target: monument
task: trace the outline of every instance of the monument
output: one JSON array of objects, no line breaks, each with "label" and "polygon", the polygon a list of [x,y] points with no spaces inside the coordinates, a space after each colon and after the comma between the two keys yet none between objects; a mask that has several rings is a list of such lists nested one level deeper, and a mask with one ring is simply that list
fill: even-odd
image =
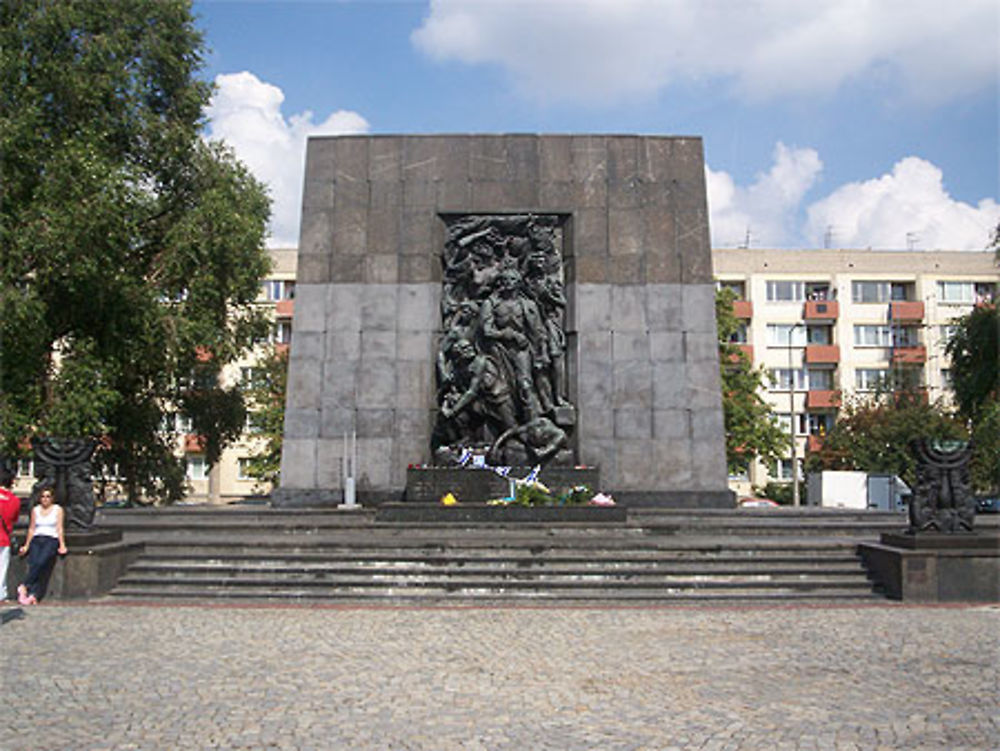
[{"label": "monument", "polygon": [[471,451],[488,464],[598,469],[602,488],[630,506],[729,507],[732,499],[727,489],[703,155],[698,138],[585,135],[441,135],[312,137],[307,149],[293,339],[291,345],[281,484],[273,499],[278,506],[336,505],[344,497],[344,453],[350,443],[358,499],[367,504],[402,500],[409,468],[453,465]]}]

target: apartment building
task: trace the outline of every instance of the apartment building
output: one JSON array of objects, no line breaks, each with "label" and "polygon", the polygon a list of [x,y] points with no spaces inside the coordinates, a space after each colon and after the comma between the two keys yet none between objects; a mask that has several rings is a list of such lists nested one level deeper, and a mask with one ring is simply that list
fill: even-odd
[{"label": "apartment building", "polygon": [[767,399],[784,428],[795,435],[795,451],[772,467],[756,462],[745,475],[730,478],[730,485],[737,493],[749,493],[752,486],[763,486],[770,480],[791,481],[794,466],[800,467],[806,451],[815,449],[832,426],[845,396],[869,394],[890,381],[924,389],[930,400],[949,397],[949,365],[944,350],[952,320],[968,313],[977,302],[995,299],[1000,275],[992,252],[917,252],[909,251],[720,249],[712,250],[716,283],[737,293],[735,311],[742,322],[737,338],[755,365],[767,371]]}]

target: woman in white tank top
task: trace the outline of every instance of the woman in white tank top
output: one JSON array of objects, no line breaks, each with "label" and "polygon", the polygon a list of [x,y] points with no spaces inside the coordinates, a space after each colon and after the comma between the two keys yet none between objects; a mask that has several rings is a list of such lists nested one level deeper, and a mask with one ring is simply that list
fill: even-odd
[{"label": "woman in white tank top", "polygon": [[39,597],[43,596],[51,569],[57,555],[67,554],[64,533],[64,513],[62,507],[54,503],[54,496],[51,488],[44,488],[41,492],[38,503],[32,509],[26,541],[19,551],[20,555],[28,554],[28,574],[24,582],[18,588],[18,600],[23,605],[36,604]]}]

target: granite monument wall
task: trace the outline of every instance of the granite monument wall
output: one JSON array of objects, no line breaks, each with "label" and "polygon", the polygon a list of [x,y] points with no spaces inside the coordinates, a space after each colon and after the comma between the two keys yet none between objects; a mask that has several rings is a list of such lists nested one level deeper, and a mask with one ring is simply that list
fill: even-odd
[{"label": "granite monument wall", "polygon": [[277,505],[323,505],[341,501],[344,435],[357,430],[357,496],[366,503],[399,499],[405,486],[407,465],[429,462],[435,402],[435,354],[441,331],[441,255],[445,238],[445,217],[460,214],[555,214],[563,217],[569,396],[579,412],[572,442],[579,462],[600,467],[603,488],[630,502],[683,506],[729,506],[726,477],[702,143],[699,138],[596,135],[321,136],[308,142],[282,464],[282,487],[274,498]]}]

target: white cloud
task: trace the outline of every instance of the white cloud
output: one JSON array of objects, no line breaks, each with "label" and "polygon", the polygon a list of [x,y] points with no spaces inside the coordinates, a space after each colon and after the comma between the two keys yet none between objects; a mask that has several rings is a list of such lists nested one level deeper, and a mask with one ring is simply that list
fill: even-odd
[{"label": "white cloud", "polygon": [[834,245],[845,247],[868,247],[884,249],[900,249],[910,247],[925,250],[981,250],[987,245],[991,231],[1000,219],[1000,206],[993,199],[984,199],[976,206],[954,200],[944,189],[942,171],[932,163],[911,155],[897,162],[891,173],[869,180],[845,184],[826,197],[808,207],[805,234],[809,243],[819,243],[829,228]]},{"label": "white cloud", "polygon": [[707,188],[713,244],[722,247],[733,247],[744,243],[749,232],[751,245],[755,247],[783,247],[795,242],[797,234],[796,220],[804,195],[815,184],[823,165],[816,150],[806,148],[790,148],[779,142],[775,147],[773,165],[767,173],[759,174],[751,185],[745,187],[737,186],[729,174],[706,169]]},{"label": "white cloud", "polygon": [[208,110],[211,138],[225,140],[255,176],[268,186],[273,200],[270,245],[296,247],[298,238],[306,138],[311,135],[332,135],[367,132],[370,126],[363,117],[355,112],[339,110],[317,124],[311,111],[307,111],[285,118],[281,111],[284,95],[280,88],[261,81],[250,72],[218,75],[215,81],[217,89]]},{"label": "white cloud", "polygon": [[876,74],[914,98],[940,102],[993,83],[1000,59],[995,38],[999,12],[995,0],[883,0],[758,0],[752,3],[721,0],[539,0],[531,2],[483,2],[479,0],[431,0],[428,17],[412,35],[414,45],[435,60],[499,65],[509,73],[521,93],[542,99],[563,99],[597,103],[651,96],[672,82],[723,78],[745,99],[767,99],[791,94],[828,93],[856,76]]},{"label": "white cloud", "polygon": [[953,199],[944,188],[942,171],[930,162],[912,155],[897,162],[891,173],[867,180],[848,183],[807,206],[802,203],[823,169],[818,153],[811,149],[789,148],[780,143],[775,148],[773,166],[747,186],[738,186],[729,174],[706,169],[712,243],[714,247],[736,247],[744,243],[749,230],[751,247],[832,247],[892,250],[910,247],[922,250],[983,250],[1000,219],[1000,205],[992,199],[983,199],[976,207]]}]

